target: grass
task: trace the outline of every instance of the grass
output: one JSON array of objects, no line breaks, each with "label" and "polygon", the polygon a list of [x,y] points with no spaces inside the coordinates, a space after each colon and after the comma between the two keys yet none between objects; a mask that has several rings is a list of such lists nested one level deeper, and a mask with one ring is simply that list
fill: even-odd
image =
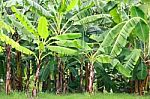
[{"label": "grass", "polygon": [[[108,94],[108,93],[106,94],[98,93],[94,95],[90,95],[86,93],[82,94],[71,94],[59,95],[44,93],[40,93],[36,99],[150,99],[150,96],[146,95],[148,96],[140,96],[128,94]],[[26,95],[27,94],[16,92],[14,92],[7,96],[4,92],[0,92],[0,99],[28,99]]]}]

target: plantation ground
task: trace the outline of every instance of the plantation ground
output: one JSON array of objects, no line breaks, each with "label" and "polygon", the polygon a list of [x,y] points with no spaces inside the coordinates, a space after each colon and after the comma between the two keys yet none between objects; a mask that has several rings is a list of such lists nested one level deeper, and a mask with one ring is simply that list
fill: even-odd
[{"label": "plantation ground", "polygon": [[[86,94],[74,94],[58,95],[52,94],[40,93],[38,97],[35,99],[150,99],[150,96],[140,96],[128,94],[107,94],[109,93],[105,94],[101,94],[99,93],[94,95],[90,95],[85,93]],[[28,99],[27,96],[23,93],[16,93],[18,92],[13,93],[8,96],[5,96],[7,95],[3,92],[0,92],[0,99]]]}]

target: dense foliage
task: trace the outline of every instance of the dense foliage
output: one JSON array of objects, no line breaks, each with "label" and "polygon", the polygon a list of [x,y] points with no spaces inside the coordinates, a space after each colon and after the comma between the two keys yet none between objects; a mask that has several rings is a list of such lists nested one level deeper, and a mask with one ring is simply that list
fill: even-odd
[{"label": "dense foliage", "polygon": [[14,90],[23,91],[27,93],[32,92],[32,96],[36,96],[38,92],[42,91],[43,92],[54,93],[59,94],[64,93],[87,92],[91,93],[96,92],[118,92],[137,93],[141,95],[148,93],[149,89],[150,72],[149,68],[150,64],[149,55],[150,57],[150,39],[149,35],[150,17],[150,1],[148,0],[1,0],[0,3],[0,91],[5,90],[7,95]]}]

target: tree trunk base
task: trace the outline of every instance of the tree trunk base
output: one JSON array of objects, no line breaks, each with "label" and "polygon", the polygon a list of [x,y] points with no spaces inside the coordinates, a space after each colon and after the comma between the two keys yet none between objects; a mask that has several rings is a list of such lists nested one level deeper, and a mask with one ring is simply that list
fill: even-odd
[{"label": "tree trunk base", "polygon": [[37,97],[37,89],[34,87],[32,91],[32,97]]}]

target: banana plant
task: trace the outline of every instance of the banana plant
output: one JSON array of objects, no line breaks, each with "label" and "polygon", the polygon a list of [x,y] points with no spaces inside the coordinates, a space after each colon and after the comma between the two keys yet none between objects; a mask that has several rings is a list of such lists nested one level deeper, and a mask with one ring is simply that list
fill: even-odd
[{"label": "banana plant", "polygon": [[[54,46],[54,41],[58,41],[70,39],[70,40],[73,39],[79,38],[81,37],[81,33],[68,33],[64,34],[64,32],[61,36],[57,31],[56,34],[54,36],[49,34],[52,32],[48,31],[48,24],[47,19],[43,16],[38,19],[38,26],[36,30],[34,27],[28,19],[22,14],[13,6],[12,5],[12,10],[15,14],[15,15],[26,29],[31,33],[33,34],[35,38],[34,40],[37,44],[38,46],[37,50],[38,48],[38,55],[35,57],[37,61],[37,69],[35,79],[35,86],[36,88],[36,83],[39,78],[39,74],[42,62],[42,60],[46,57],[51,54],[52,51],[57,53],[60,54],[69,55],[73,55],[77,53],[78,52],[74,49],[64,47],[60,46]],[[49,54],[48,52],[47,54],[45,48],[46,48],[50,50]],[[34,88],[33,88],[33,89],[37,90]]]},{"label": "banana plant", "polygon": [[[147,74],[146,69],[147,67],[144,65],[147,60],[149,56],[149,27],[147,22],[147,18],[143,11],[138,7],[136,6],[132,6],[130,10],[130,15],[132,16],[129,20],[121,22],[111,29],[107,35],[106,36],[104,40],[101,44],[99,50],[99,52],[101,48],[104,48],[107,52],[108,50],[107,55],[110,55],[105,59],[109,59],[109,61],[112,57],[112,61],[110,63],[114,66],[115,66],[117,70],[125,76],[131,78],[133,73],[135,78],[137,79],[143,80],[146,78]],[[123,49],[124,48],[125,48],[127,44],[129,45],[128,48],[129,49],[131,53],[129,55],[125,55],[124,63],[123,64],[119,62],[120,61],[113,58],[117,58],[121,53]],[[142,95],[142,88],[139,88],[139,94]],[[98,59],[100,62],[104,60]],[[98,50],[95,54],[99,53]],[[127,38],[129,38],[129,42],[128,40]],[[121,27],[121,30],[117,30],[120,29]],[[136,43],[139,42],[141,43]],[[134,66],[137,65],[139,66]],[[111,58],[109,58],[110,56]]]},{"label": "banana plant", "polygon": [[[134,48],[134,49],[130,51],[130,55],[126,55],[124,61],[123,65],[117,58],[121,53],[123,48],[125,48],[128,43],[127,37],[128,39],[131,35],[135,35],[137,39],[138,38],[143,42],[147,41],[149,34],[148,30],[149,30],[146,20],[138,16],[129,19],[129,17],[126,17],[126,19],[122,19],[121,21],[116,20],[114,14],[116,14],[116,11],[112,11],[111,14],[114,18],[112,19],[118,24],[111,29],[109,31],[102,42],[99,46],[99,48],[92,54],[88,55],[88,57],[91,63],[89,67],[90,71],[91,71],[89,79],[90,84],[89,87],[90,92],[92,92],[92,83],[94,76],[94,68],[93,64],[97,61],[101,62],[102,63],[112,63],[110,64],[114,67],[121,73],[126,77],[132,77],[132,72],[135,66],[139,60],[141,56],[142,49],[138,48]],[[91,19],[88,19],[88,21],[81,19],[84,20],[81,24],[85,24]],[[142,32],[137,32],[137,31],[141,31]],[[138,33],[142,33],[142,35],[140,34]],[[144,29],[141,28],[146,28]],[[120,17],[119,15],[118,17]],[[123,16],[122,18],[124,18]],[[79,24],[79,21],[78,23]]]},{"label": "banana plant", "polygon": [[10,94],[11,88],[11,67],[10,63],[11,55],[10,57],[11,53],[11,48],[14,48],[19,51],[25,54],[30,55],[34,55],[34,53],[28,49],[22,46],[18,43],[16,42],[12,39],[7,36],[6,33],[8,34],[9,33],[14,34],[15,31],[14,31],[12,27],[8,25],[4,22],[1,20],[0,23],[0,40],[5,43],[6,43],[6,50],[7,60],[7,64],[6,68],[7,66],[6,77],[6,94]]}]

